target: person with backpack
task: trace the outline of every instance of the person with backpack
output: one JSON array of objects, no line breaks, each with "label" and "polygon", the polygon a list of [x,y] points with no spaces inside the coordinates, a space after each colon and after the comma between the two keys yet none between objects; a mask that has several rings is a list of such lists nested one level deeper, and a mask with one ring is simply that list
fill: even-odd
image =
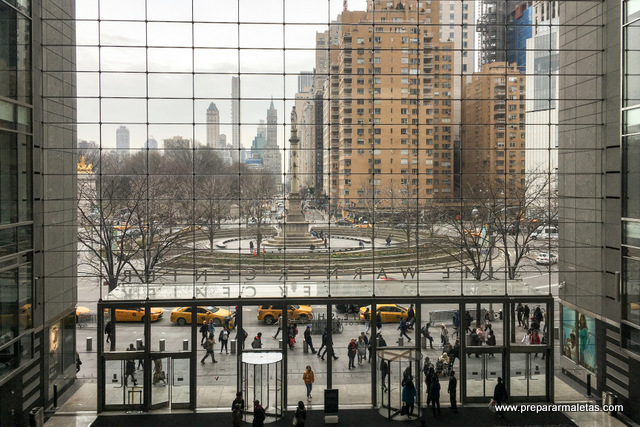
[{"label": "person with backpack", "polygon": [[262,334],[260,331],[254,338],[253,343],[252,341],[251,347],[255,349],[259,349],[262,348],[262,344],[261,339]]},{"label": "person with backpack", "polygon": [[226,354],[228,354],[228,349],[227,344],[228,346],[229,331],[225,326],[221,331],[219,336],[219,340],[221,344],[221,348],[220,353],[221,355],[224,348]]},{"label": "person with backpack", "polygon": [[215,342],[213,334],[210,334],[206,342],[205,343],[206,354],[205,355],[201,360],[201,364],[205,364],[205,361],[210,354],[212,361],[212,363],[217,363],[214,352],[214,346]]},{"label": "person with backpack", "polygon": [[208,336],[209,330],[208,324],[206,320],[205,320],[200,328],[201,337],[201,341],[200,345],[202,346],[206,341]]},{"label": "person with backpack", "polygon": [[311,326],[308,325],[305,330],[304,335],[303,333],[304,339],[305,341],[312,352],[312,354],[316,354],[317,353],[313,346],[311,334]]},{"label": "person with backpack", "polygon": [[264,422],[266,418],[266,413],[264,409],[260,404],[259,400],[255,400],[254,403],[254,413],[252,425],[254,427],[260,427],[264,426]]}]

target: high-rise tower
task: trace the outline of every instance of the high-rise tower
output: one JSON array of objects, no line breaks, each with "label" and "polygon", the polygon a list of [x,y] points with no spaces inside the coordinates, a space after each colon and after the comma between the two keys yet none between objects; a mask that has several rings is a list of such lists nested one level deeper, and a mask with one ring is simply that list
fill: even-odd
[{"label": "high-rise tower", "polygon": [[207,126],[206,137],[206,142],[208,147],[215,148],[224,148],[220,146],[220,115],[215,103],[211,102],[207,110],[206,119]]},{"label": "high-rise tower", "polygon": [[232,152],[231,156],[234,162],[238,162],[239,158],[240,140],[240,77],[232,77],[232,112],[231,110],[232,118],[232,145],[231,143]]},{"label": "high-rise tower", "polygon": [[128,128],[124,126],[120,126],[116,131],[116,149],[119,151],[128,152],[130,148],[130,132]]},{"label": "high-rise tower", "polygon": [[267,135],[266,139],[267,141],[263,155],[263,163],[264,167],[267,172],[279,177],[282,173],[282,163],[279,148],[277,142],[277,111],[272,100],[269,108],[267,111]]}]

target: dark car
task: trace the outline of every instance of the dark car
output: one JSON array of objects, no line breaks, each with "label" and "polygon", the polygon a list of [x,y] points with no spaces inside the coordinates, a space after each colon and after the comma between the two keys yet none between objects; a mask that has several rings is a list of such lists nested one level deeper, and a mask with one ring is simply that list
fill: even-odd
[{"label": "dark car", "polygon": [[341,313],[344,313],[353,314],[358,312],[360,306],[359,305],[349,304],[336,304],[336,310]]},{"label": "dark car", "polygon": [[335,221],[335,225],[342,226],[349,226],[350,224],[349,222],[343,219],[338,219],[340,220]]}]

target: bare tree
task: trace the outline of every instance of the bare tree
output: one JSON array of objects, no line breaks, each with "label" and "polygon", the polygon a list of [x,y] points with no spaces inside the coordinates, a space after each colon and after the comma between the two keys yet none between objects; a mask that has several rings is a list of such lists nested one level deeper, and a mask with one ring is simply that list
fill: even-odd
[{"label": "bare tree", "polygon": [[259,253],[266,229],[267,225],[265,220],[269,213],[268,201],[272,199],[275,191],[276,183],[275,177],[267,173],[263,173],[253,174],[243,173],[240,178],[240,197],[245,219],[252,224],[256,237],[256,248]]}]

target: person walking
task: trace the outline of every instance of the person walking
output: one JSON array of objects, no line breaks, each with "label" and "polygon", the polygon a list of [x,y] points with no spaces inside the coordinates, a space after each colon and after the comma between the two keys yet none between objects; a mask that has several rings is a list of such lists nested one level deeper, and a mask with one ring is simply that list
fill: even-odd
[{"label": "person walking", "polygon": [[299,401],[294,416],[294,425],[297,427],[304,427],[305,425],[307,412],[304,403],[301,401]]},{"label": "person walking", "polygon": [[302,378],[306,387],[307,401],[311,401],[312,397],[311,393],[313,384],[315,380],[314,372],[313,371],[310,365],[307,365],[305,370],[302,376]]},{"label": "person walking", "polygon": [[391,243],[391,235],[389,235],[386,240],[386,246],[389,247],[390,247]]},{"label": "person walking", "polygon": [[356,349],[358,361],[358,365],[361,366],[362,364],[363,359],[366,359],[367,345],[363,338],[363,334],[361,334],[356,342]]},{"label": "person walking", "polygon": [[220,354],[222,354],[223,349],[225,350],[225,354],[228,354],[228,345],[229,331],[225,326],[221,331],[219,337],[219,339],[221,346]]},{"label": "person walking", "polygon": [[[138,362],[137,369],[139,370],[143,370],[144,368],[144,360],[145,359],[141,358],[137,360],[139,361]],[[140,346],[140,350],[144,350],[145,349],[144,344],[141,343]]]},{"label": "person walking", "polygon": [[465,313],[466,331],[466,332],[471,333],[472,333],[472,331],[471,327],[473,319],[469,311],[466,311]]},{"label": "person walking", "polygon": [[108,320],[105,326],[105,334],[107,335],[106,342],[109,343],[112,341],[113,341],[113,326],[111,320]]},{"label": "person walking", "polygon": [[126,361],[125,368],[125,376],[124,383],[125,387],[126,387],[128,383],[128,379],[130,376],[134,386],[134,388],[137,384],[137,381],[135,377],[136,368],[135,365],[135,361],[130,359]]},{"label": "person walking", "polygon": [[404,336],[405,337],[408,339],[408,342],[411,342],[411,338],[407,335],[407,327],[408,329],[407,321],[403,318],[401,318],[398,328],[396,328],[400,330],[400,337]]},{"label": "person walking", "polygon": [[382,321],[380,312],[377,312],[376,315],[376,323],[377,331],[380,332],[382,328]]},{"label": "person walking", "polygon": [[212,363],[218,363],[215,359],[214,350],[214,346],[215,342],[213,334],[210,334],[206,342],[205,343],[206,354],[205,355],[201,360],[201,364],[205,364],[206,357],[207,358],[210,354],[212,361]]},{"label": "person walking", "polygon": [[380,366],[381,378],[381,382],[383,390],[385,391],[388,389],[386,380],[388,375],[389,367],[388,362],[383,359],[381,359]]},{"label": "person walking", "polygon": [[277,324],[277,328],[276,332],[273,336],[274,340],[275,338],[276,340],[278,335],[282,329],[283,323],[283,318],[281,314],[279,314],[278,317]]},{"label": "person walking", "polygon": [[255,400],[254,403],[254,412],[252,426],[255,427],[260,427],[264,426],[264,422],[266,418],[266,413],[264,409],[260,404],[259,400]]},{"label": "person walking", "polygon": [[430,386],[430,391],[429,396],[431,400],[433,412],[434,417],[436,417],[436,406],[437,408],[437,416],[439,417],[441,413],[440,408],[440,391],[441,387],[437,375],[435,375],[432,382]]},{"label": "person walking", "polygon": [[407,329],[413,329],[416,320],[415,315],[414,305],[412,304],[411,303],[407,313],[407,320],[406,318],[407,325]]},{"label": "person walking", "polygon": [[529,323],[530,309],[528,305],[526,304],[524,305],[523,314],[523,325],[525,329],[529,329]]},{"label": "person walking", "polygon": [[521,303],[518,303],[516,310],[517,318],[518,322],[518,326],[522,326],[523,324],[523,317],[524,309]]},{"label": "person walking", "polygon": [[311,326],[308,325],[305,330],[304,335],[303,333],[304,339],[305,341],[312,352],[312,354],[316,354],[317,353],[313,346],[311,334]]},{"label": "person walking", "polygon": [[416,394],[417,394],[415,386],[412,380],[408,379],[403,387],[402,394],[402,401],[406,409],[408,418],[410,418],[413,414],[415,403]]},{"label": "person walking", "polygon": [[369,353],[368,360],[370,364],[371,350],[371,345],[369,340],[365,333],[366,332],[361,332],[361,334],[360,336],[365,344],[365,354],[364,358],[367,359],[367,350]]},{"label": "person walking", "polygon": [[75,354],[76,370],[76,374],[79,372],[80,368],[81,364],[82,366],[82,360],[81,362],[79,354],[76,350]]},{"label": "person walking", "polygon": [[422,328],[421,331],[422,335],[429,340],[431,350],[432,348],[433,350],[433,338],[430,334],[429,330],[430,324],[428,321]]},{"label": "person walking", "polygon": [[[508,400],[508,395],[505,387],[502,381],[502,377],[498,377],[498,382],[495,387],[494,392],[493,399],[495,402],[496,406],[500,405]],[[497,412],[501,418],[504,418],[504,412],[501,407],[499,411],[496,407]]]},{"label": "person walking", "polygon": [[448,387],[448,392],[450,397],[451,409],[452,412],[457,413],[457,379],[455,376],[455,371],[451,370],[450,377]]},{"label": "person walking", "polygon": [[327,337],[327,332],[326,328],[325,328],[322,333],[321,340],[321,346],[318,351],[317,353],[317,357],[320,357],[323,361],[324,359],[324,358],[322,354],[322,350],[325,349],[325,353],[326,353],[326,349]]},{"label": "person walking", "polygon": [[431,384],[433,383],[436,376],[435,370],[433,366],[434,365],[430,365],[427,373],[425,376],[425,380],[427,396],[427,406],[429,406],[431,402]]},{"label": "person walking", "polygon": [[208,336],[209,330],[208,324],[206,320],[205,320],[200,328],[201,337],[201,341],[200,345],[203,345],[206,341]]},{"label": "person walking", "polygon": [[213,320],[214,319],[211,319],[208,324],[209,331],[208,331],[210,336],[211,335],[215,336],[215,326]]},{"label": "person walking", "polygon": [[369,307],[366,307],[365,312],[364,310],[363,316],[365,323],[364,322],[365,333],[368,333],[370,329],[370,323],[371,313]]},{"label": "person walking", "polygon": [[355,370],[355,362],[354,364],[357,349],[356,348],[356,340],[352,338],[350,342],[347,347],[348,354],[349,364],[348,368],[350,369],[354,368]]}]

